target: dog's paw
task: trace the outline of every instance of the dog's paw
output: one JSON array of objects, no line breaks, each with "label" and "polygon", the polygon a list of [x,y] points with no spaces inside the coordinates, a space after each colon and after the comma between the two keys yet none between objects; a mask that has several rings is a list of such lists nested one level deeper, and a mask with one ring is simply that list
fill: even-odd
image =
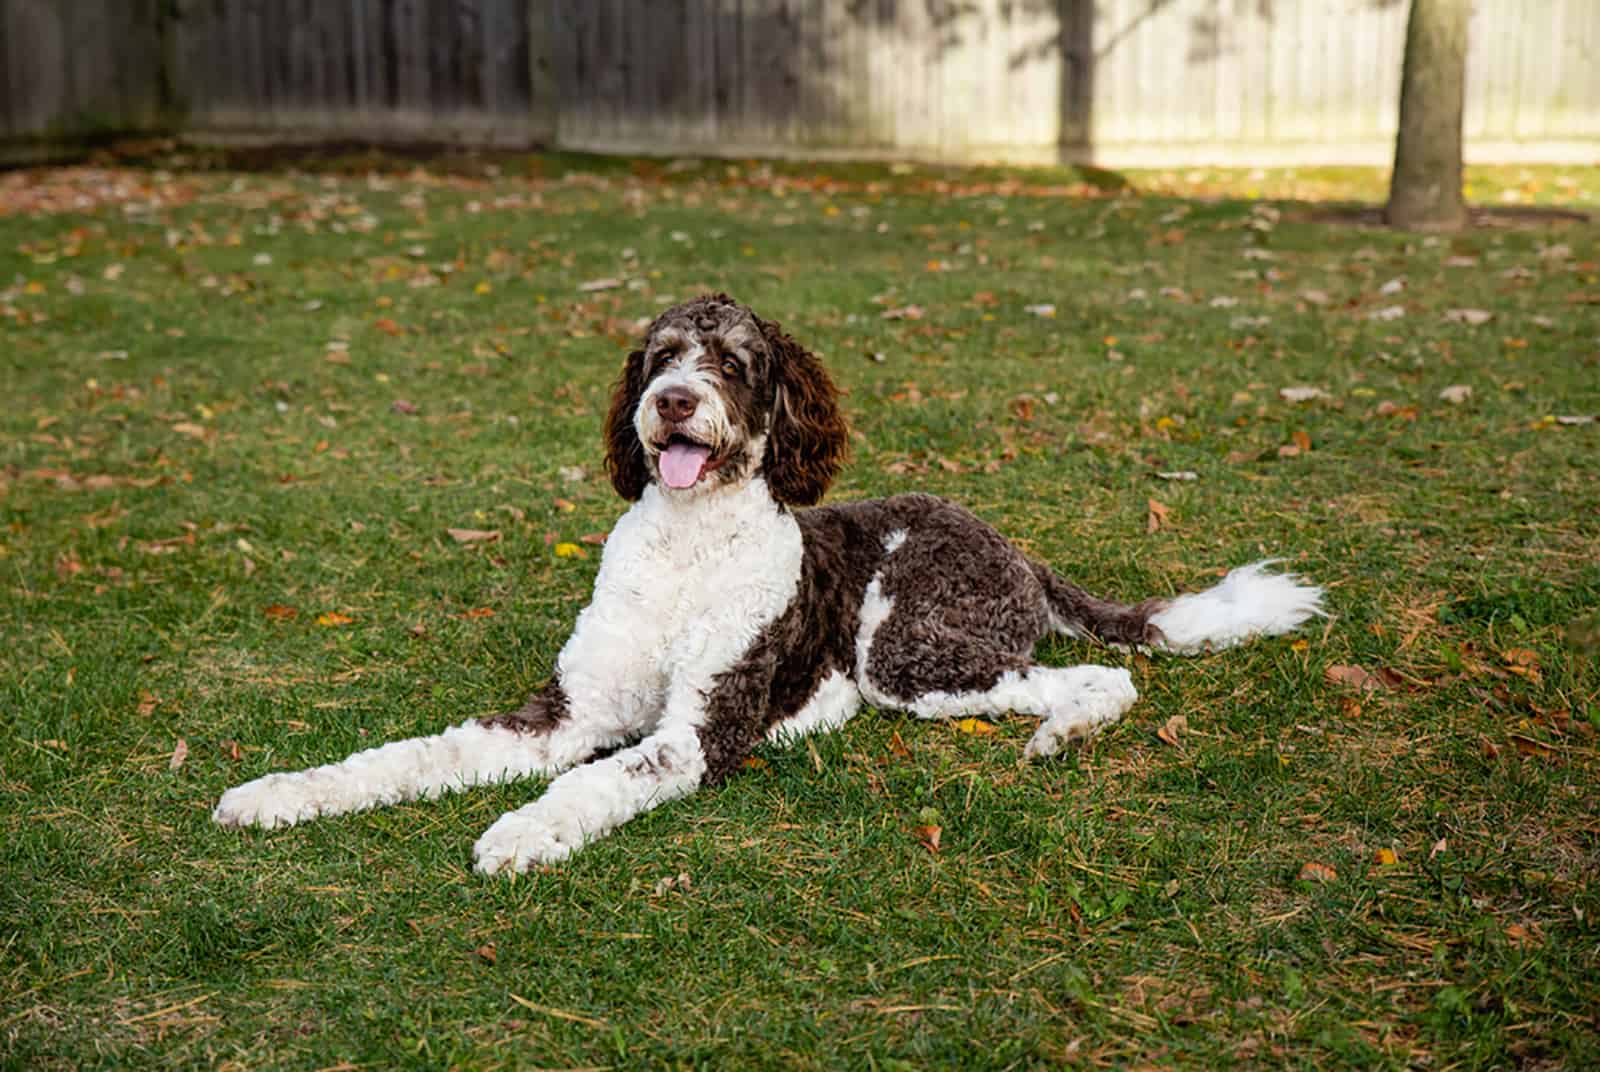
[{"label": "dog's paw", "polygon": [[1137,699],[1138,693],[1126,668],[1076,667],[1065,671],[1065,680],[1070,682],[1070,697],[1039,725],[1024,751],[1027,759],[1043,759],[1054,755],[1072,742],[1085,740],[1105,726],[1119,719]]},{"label": "dog's paw", "polygon": [[582,839],[565,835],[554,827],[538,819],[513,812],[502,816],[479,839],[474,847],[475,868],[481,873],[488,875],[503,871],[522,872],[540,865],[556,863],[567,858],[583,844]]},{"label": "dog's paw", "polygon": [[275,827],[292,825],[315,817],[320,811],[318,802],[308,793],[296,774],[278,773],[266,776],[228,790],[224,793],[212,814],[214,822],[227,827],[257,826],[270,829]]}]

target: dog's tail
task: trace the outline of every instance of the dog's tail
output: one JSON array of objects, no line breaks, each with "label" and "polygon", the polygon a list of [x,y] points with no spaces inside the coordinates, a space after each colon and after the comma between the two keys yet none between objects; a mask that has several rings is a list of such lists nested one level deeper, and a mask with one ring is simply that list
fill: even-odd
[{"label": "dog's tail", "polygon": [[1177,654],[1192,654],[1232,647],[1259,636],[1271,636],[1288,632],[1322,613],[1322,588],[1302,583],[1294,574],[1265,572],[1274,560],[1266,560],[1232,570],[1214,587],[1168,599],[1153,598],[1131,606],[1100,599],[1055,574],[1049,567],[1033,562],[1033,569],[1044,587],[1054,630],[1076,636],[1086,636],[1111,644],[1144,647]]}]

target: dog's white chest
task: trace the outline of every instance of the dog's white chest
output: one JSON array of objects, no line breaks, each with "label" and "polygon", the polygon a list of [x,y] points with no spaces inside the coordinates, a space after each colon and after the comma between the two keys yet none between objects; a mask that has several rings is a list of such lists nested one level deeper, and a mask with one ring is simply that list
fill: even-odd
[{"label": "dog's white chest", "polygon": [[611,712],[620,723],[638,728],[654,725],[675,679],[706,683],[733,664],[795,597],[804,553],[800,530],[791,515],[776,508],[763,486],[758,493],[718,496],[697,506],[667,505],[653,489],[620,520],[608,539],[592,602],[583,612],[559,660],[560,676],[572,706]]}]

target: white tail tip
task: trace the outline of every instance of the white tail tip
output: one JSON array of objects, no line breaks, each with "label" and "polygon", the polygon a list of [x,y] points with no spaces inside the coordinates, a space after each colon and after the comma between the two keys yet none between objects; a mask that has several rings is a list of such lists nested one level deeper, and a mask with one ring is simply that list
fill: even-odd
[{"label": "white tail tip", "polygon": [[1311,618],[1325,613],[1322,606],[1323,590],[1317,586],[1303,584],[1292,574],[1270,574],[1265,571],[1275,560],[1265,560],[1232,570],[1217,585],[1203,591],[1180,596],[1148,620],[1163,636],[1154,646],[1157,650],[1183,654],[1191,654],[1228,648],[1260,636],[1279,635],[1293,630]]}]

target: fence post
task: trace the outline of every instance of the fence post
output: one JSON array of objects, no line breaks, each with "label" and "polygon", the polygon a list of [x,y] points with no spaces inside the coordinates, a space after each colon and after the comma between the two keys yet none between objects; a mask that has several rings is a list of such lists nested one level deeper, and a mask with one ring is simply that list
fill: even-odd
[{"label": "fence post", "polygon": [[560,112],[559,85],[554,65],[558,23],[557,10],[560,0],[527,0],[527,34],[529,63],[530,125],[532,136],[539,148],[552,149],[558,144]]}]

